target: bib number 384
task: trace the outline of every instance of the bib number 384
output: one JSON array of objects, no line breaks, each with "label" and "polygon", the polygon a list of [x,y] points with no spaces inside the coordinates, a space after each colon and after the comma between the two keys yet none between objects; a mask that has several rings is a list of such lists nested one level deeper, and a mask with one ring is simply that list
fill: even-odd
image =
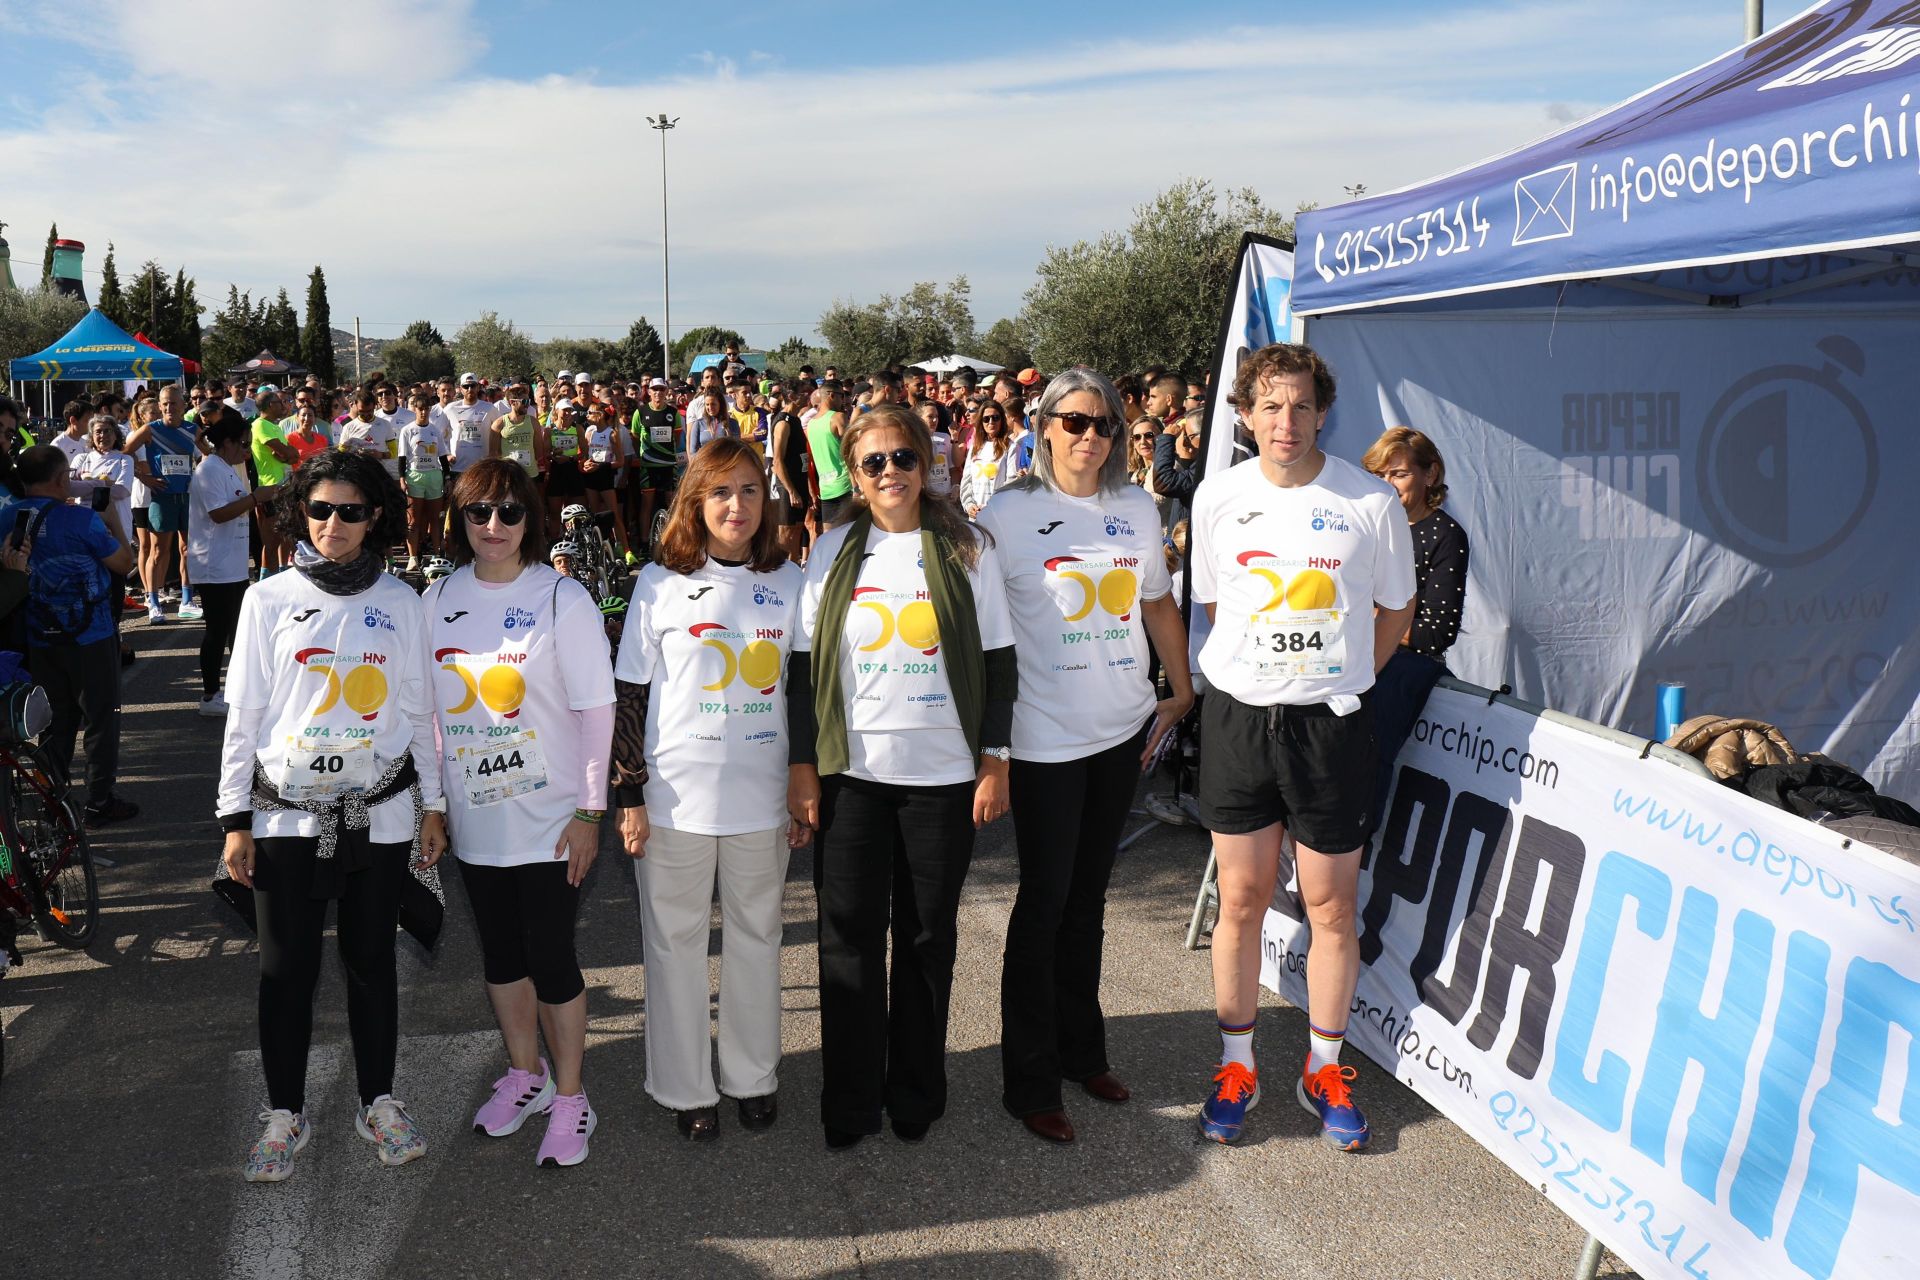
[{"label": "bib number 384", "polygon": [[1243,659],[1260,670],[1261,675],[1282,679],[1324,679],[1341,675],[1346,667],[1343,610],[1321,610],[1260,612],[1249,616],[1242,652]]},{"label": "bib number 384", "polygon": [[470,806],[476,808],[490,806],[511,798],[545,788],[549,784],[543,754],[534,731],[530,730],[498,738],[482,744],[460,747],[456,757]]},{"label": "bib number 384", "polygon": [[371,741],[366,739],[336,741],[289,738],[282,778],[279,788],[282,799],[296,803],[308,801],[332,802],[350,794],[367,792],[372,786],[374,757]]}]

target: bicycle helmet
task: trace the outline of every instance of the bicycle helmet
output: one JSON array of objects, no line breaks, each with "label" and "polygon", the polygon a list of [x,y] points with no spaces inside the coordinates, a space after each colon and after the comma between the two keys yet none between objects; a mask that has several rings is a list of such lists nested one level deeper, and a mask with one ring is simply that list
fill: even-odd
[{"label": "bicycle helmet", "polygon": [[554,543],[550,549],[549,556],[550,561],[563,556],[571,558],[576,557],[580,554],[577,546],[569,540],[564,539]]},{"label": "bicycle helmet", "polygon": [[618,596],[609,596],[598,603],[599,610],[604,617],[623,617],[628,609],[628,601]]},{"label": "bicycle helmet", "polygon": [[591,513],[585,505],[576,503],[567,505],[563,510],[561,516],[563,524],[570,524],[577,519],[590,517]]}]

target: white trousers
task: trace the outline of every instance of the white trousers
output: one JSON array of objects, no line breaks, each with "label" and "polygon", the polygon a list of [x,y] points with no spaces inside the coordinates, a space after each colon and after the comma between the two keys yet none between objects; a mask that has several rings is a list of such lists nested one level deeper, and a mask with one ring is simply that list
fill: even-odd
[{"label": "white trousers", "polygon": [[[780,1055],[782,900],[790,853],[783,828],[731,836],[700,835],[652,826],[645,857],[634,862],[641,904],[645,971],[645,1089],[658,1103],[679,1111],[716,1105],[722,1093],[738,1099],[775,1093]],[[719,1001],[718,1090],[712,1063],[708,956],[712,897],[717,871],[722,913],[722,969]]]}]

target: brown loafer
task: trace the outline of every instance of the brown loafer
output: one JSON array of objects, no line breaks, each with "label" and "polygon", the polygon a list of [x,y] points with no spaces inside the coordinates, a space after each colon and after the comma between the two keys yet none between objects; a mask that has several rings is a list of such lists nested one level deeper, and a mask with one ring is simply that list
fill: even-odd
[{"label": "brown loafer", "polygon": [[1096,1098],[1111,1103],[1124,1103],[1130,1100],[1131,1094],[1128,1088],[1115,1076],[1110,1072],[1103,1072],[1082,1082],[1086,1092]]},{"label": "brown loafer", "polygon": [[1022,1117],[1022,1122],[1028,1131],[1045,1140],[1057,1144],[1066,1144],[1075,1141],[1075,1132],[1064,1111],[1055,1110],[1036,1113]]}]

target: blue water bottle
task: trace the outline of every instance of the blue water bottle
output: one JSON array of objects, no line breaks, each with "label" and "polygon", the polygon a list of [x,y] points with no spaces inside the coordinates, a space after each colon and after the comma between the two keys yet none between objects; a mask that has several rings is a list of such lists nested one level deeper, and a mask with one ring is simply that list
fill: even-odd
[{"label": "blue water bottle", "polygon": [[1686,717],[1685,706],[1685,684],[1673,682],[1660,682],[1657,687],[1658,702],[1655,739],[1662,742],[1667,741]]}]

